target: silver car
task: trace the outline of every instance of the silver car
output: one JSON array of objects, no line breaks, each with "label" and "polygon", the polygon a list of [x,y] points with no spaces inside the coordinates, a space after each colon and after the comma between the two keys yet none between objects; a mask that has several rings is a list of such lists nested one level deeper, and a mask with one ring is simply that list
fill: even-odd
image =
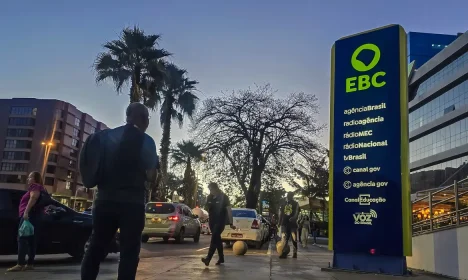
[{"label": "silver car", "polygon": [[146,204],[146,216],[145,227],[142,236],[142,242],[145,243],[152,237],[164,238],[162,239],[167,242],[170,238],[174,238],[177,243],[182,243],[186,237],[194,238],[194,242],[198,243],[200,238],[201,230],[201,225],[197,215],[194,215],[189,207],[184,204],[164,202],[150,202]]}]

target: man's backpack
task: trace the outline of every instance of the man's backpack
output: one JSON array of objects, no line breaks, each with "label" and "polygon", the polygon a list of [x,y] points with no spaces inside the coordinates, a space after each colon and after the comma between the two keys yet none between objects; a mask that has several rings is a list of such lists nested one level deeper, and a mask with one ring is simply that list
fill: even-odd
[{"label": "man's backpack", "polygon": [[89,136],[85,142],[81,150],[79,158],[79,168],[82,178],[83,185],[87,188],[92,188],[98,185],[101,180],[103,173],[105,161],[104,162],[105,148],[104,144],[106,133],[105,135],[105,131],[100,131]]}]

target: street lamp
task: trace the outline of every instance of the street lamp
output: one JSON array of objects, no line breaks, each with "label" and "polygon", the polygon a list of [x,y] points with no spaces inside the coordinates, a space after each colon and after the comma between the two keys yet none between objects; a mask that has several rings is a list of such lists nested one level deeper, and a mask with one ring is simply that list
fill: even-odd
[{"label": "street lamp", "polygon": [[44,156],[43,164],[42,168],[42,172],[41,173],[43,179],[45,175],[45,169],[48,161],[48,157],[50,153],[51,148],[54,144],[53,142],[49,141],[45,141],[41,142],[41,145],[45,147]]}]

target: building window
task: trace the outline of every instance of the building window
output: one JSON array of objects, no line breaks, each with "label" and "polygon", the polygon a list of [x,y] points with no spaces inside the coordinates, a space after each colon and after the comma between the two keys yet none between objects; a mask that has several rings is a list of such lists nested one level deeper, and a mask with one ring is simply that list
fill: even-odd
[{"label": "building window", "polygon": [[63,122],[61,121],[57,121],[56,124],[56,129],[63,129]]},{"label": "building window", "polygon": [[67,178],[70,179],[74,179],[74,172],[73,172],[69,170],[67,174]]},{"label": "building window", "polygon": [[34,126],[35,124],[35,119],[33,118],[9,118],[9,125],[14,126]]},{"label": "building window", "polygon": [[6,151],[4,152],[3,153],[3,159],[10,160],[29,160],[30,158],[30,154],[29,152],[15,151],[17,152],[11,151]]},{"label": "building window", "polygon": [[73,136],[79,138],[79,129],[75,128],[73,128]]},{"label": "building window", "polygon": [[62,133],[60,132],[56,132],[58,131],[54,132],[54,139],[57,140],[61,140],[62,138]]},{"label": "building window", "polygon": [[16,171],[18,172],[23,171],[27,171],[27,164],[23,163],[2,163],[1,166],[0,170],[3,171]]},{"label": "building window", "polygon": [[30,115],[35,116],[37,111],[37,109],[36,108],[28,107],[11,107],[10,114],[13,115]]},{"label": "building window", "polygon": [[79,127],[80,125],[80,119],[75,117],[75,123],[74,121],[75,126]]},{"label": "building window", "polygon": [[49,154],[48,158],[48,162],[52,162],[57,163],[58,159],[58,158],[57,154]]},{"label": "building window", "polygon": [[23,175],[18,175],[4,174],[0,174],[0,183],[10,183],[25,184],[26,182],[27,176]]},{"label": "building window", "polygon": [[75,139],[72,139],[72,146],[74,147],[78,147],[79,143],[79,141]]},{"label": "building window", "polygon": [[447,111],[444,109],[451,108],[456,109],[468,104],[468,81],[464,81],[429,102],[425,104],[419,108],[413,111],[409,115],[409,130],[412,131],[443,116]]},{"label": "building window", "polygon": [[33,137],[34,131],[35,130],[29,129],[8,129],[7,132],[7,136],[10,137],[29,137],[29,138]]},{"label": "building window", "polygon": [[69,167],[72,168],[76,168],[76,161],[74,160],[70,160],[69,163]]},{"label": "building window", "polygon": [[96,129],[94,128],[96,127],[91,126],[90,129],[90,134],[94,134]]},{"label": "building window", "polygon": [[7,148],[30,149],[32,144],[32,142],[28,140],[15,140],[7,139],[5,142],[5,148]]},{"label": "building window", "polygon": [[52,165],[48,165],[46,171],[46,173],[53,174],[55,174],[56,170],[56,166]]},{"label": "building window", "polygon": [[46,177],[44,181],[44,183],[45,185],[54,186],[55,182],[55,179],[51,177]]},{"label": "building window", "polygon": [[419,96],[424,94],[440,83],[440,82],[454,73],[460,69],[462,69],[467,62],[468,64],[468,52],[467,52],[456,59],[436,73],[420,84],[415,95]]},{"label": "building window", "polygon": [[468,144],[468,118],[465,118],[426,135],[411,142],[410,143],[410,162],[413,162],[455,148]]},{"label": "building window", "polygon": [[71,182],[70,181],[66,181],[66,186],[64,187],[68,190],[71,189]]},{"label": "building window", "polygon": [[56,109],[55,114],[55,118],[57,119],[59,119],[63,118],[64,115],[63,110],[60,109]]},{"label": "building window", "polygon": [[73,157],[77,158],[78,156],[78,151],[73,149],[71,149],[70,152],[70,156]]}]

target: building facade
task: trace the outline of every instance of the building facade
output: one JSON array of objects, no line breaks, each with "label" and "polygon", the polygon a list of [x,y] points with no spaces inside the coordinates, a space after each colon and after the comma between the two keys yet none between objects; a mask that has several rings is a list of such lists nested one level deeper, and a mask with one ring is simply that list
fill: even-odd
[{"label": "building facade", "polygon": [[[409,83],[409,123],[411,188],[413,193],[452,184],[454,180],[459,180],[468,176],[468,169],[466,164],[468,160],[468,32],[461,34],[452,42],[436,53],[432,58],[422,57],[423,64],[418,64],[418,56],[415,57],[417,68],[411,76]],[[430,48],[432,42],[426,41],[426,46],[418,45],[419,49]],[[410,46],[409,49],[417,49]]]},{"label": "building facade", "polygon": [[408,48],[408,64],[415,60],[415,67],[418,68],[420,67],[442,50],[444,49],[454,41],[457,39],[457,35],[436,34],[428,33],[413,32],[409,32],[407,36]]},{"label": "building facade", "polygon": [[94,196],[94,190],[86,190],[83,186],[78,168],[78,156],[82,145],[89,135],[100,130],[107,129],[106,125],[97,121],[87,114],[80,111],[73,105],[62,101],[30,98],[14,98],[12,99],[0,99],[0,188],[26,189],[26,179],[29,172],[38,170],[43,175],[44,185],[51,194],[60,202],[79,211],[83,210],[92,203]]}]

